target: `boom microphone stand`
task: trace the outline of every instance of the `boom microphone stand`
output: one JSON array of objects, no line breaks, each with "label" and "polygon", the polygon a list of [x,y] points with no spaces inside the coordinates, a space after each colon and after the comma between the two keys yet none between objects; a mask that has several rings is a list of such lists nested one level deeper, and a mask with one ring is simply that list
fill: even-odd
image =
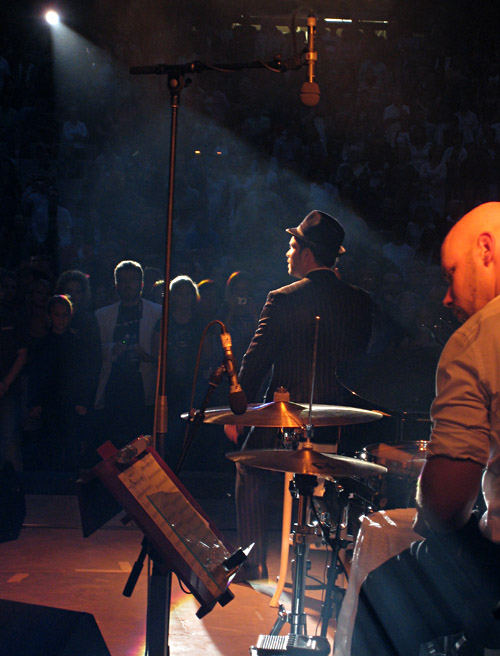
[{"label": "boom microphone stand", "polygon": [[[168,417],[167,388],[169,296],[172,246],[174,190],[178,114],[181,90],[192,81],[185,75],[211,70],[222,72],[233,72],[246,69],[261,68],[276,72],[284,72],[301,68],[311,57],[310,53],[305,62],[299,57],[283,61],[280,56],[269,62],[256,61],[243,63],[207,65],[200,61],[195,61],[181,65],[168,65],[162,64],[131,67],[129,72],[134,75],[167,75],[171,101],[171,131],[170,136],[167,223],[165,247],[164,292],[159,355],[153,438],[153,446],[164,460],[167,449],[167,431]],[[166,571],[153,561],[152,575],[148,580],[148,607],[146,633],[146,656],[169,656],[168,640],[169,623],[168,618],[171,594],[171,571]]]}]

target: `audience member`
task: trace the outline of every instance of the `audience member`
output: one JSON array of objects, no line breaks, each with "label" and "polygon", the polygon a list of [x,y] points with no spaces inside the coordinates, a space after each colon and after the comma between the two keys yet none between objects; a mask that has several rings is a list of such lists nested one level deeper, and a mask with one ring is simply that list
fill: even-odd
[{"label": "audience member", "polygon": [[237,363],[241,363],[242,358],[253,336],[257,325],[259,312],[254,303],[253,276],[245,271],[235,271],[229,277],[226,284],[225,297],[221,318],[232,338],[232,347]]},{"label": "audience member", "polygon": [[52,292],[52,284],[46,279],[41,278],[34,281],[31,291],[28,294],[26,307],[24,311],[24,323],[28,338],[28,345],[30,348],[48,333],[50,325],[47,309],[47,304]]},{"label": "audience member", "polygon": [[0,280],[0,469],[8,460],[16,470],[21,471],[23,467],[21,435],[22,399],[21,380],[20,376],[27,359],[27,346],[25,332],[18,316],[9,303],[4,303],[5,296],[4,283],[8,278],[5,273],[0,273]]},{"label": "audience member", "polygon": [[221,300],[217,283],[211,279],[204,279],[198,283],[199,300],[198,307],[198,313],[201,321],[207,324],[211,321],[219,317],[219,311],[221,307]]},{"label": "audience member", "polygon": [[143,280],[143,271],[141,265],[134,261],[122,261],[116,266],[114,274],[116,290],[120,301],[96,310],[96,317],[99,326],[102,350],[102,365],[96,397],[96,408],[102,411],[102,438],[107,437],[117,446],[122,446],[140,435],[152,432],[157,370],[156,359],[152,353],[153,335],[161,318],[162,306],[142,298]]},{"label": "audience member", "polygon": [[95,398],[102,360],[99,328],[92,306],[89,278],[86,274],[78,270],[69,270],[62,273],[56,284],[55,293],[68,296],[72,304],[72,317],[70,329],[80,340],[86,355],[87,361],[88,383],[92,391],[92,397]]},{"label": "audience member", "polygon": [[72,314],[72,304],[68,297],[63,295],[51,296],[48,305],[48,313],[50,320],[50,332],[39,341],[34,352],[29,372],[28,391],[28,405],[31,415],[41,419],[42,427],[39,448],[39,454],[45,468],[63,471],[76,472],[79,466],[83,448],[81,419],[85,416],[92,401],[92,389],[87,371],[88,361],[83,342],[70,329]]},{"label": "audience member", "polygon": [[[186,422],[180,418],[181,414],[190,410],[191,391],[192,387],[198,350],[203,330],[198,314],[199,291],[196,285],[189,276],[181,275],[173,279],[170,284],[168,337],[167,362],[168,431],[165,458],[168,464],[175,468],[180,457]],[[159,342],[158,325],[154,340],[156,344],[153,352],[158,353]],[[201,365],[200,375],[206,366],[206,359]]]}]

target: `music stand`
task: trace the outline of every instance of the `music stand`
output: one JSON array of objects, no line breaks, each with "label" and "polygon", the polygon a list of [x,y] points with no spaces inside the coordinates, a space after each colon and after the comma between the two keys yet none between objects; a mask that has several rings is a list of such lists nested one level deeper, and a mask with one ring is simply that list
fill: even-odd
[{"label": "music stand", "polygon": [[[79,502],[84,536],[88,536],[90,528],[96,530],[107,519],[103,516],[99,519],[93,518],[87,490],[91,490],[90,498],[98,502],[99,495],[96,491],[96,478],[100,481],[104,500],[111,495],[143,533],[142,549],[124,591],[129,597],[141,570],[144,557],[149,554],[153,561],[153,573],[148,592],[146,643],[148,656],[168,654],[168,636],[171,574],[175,573],[201,605],[196,614],[200,619],[218,604],[225,605],[234,598],[228,584],[247,556],[248,550],[239,549],[232,554],[224,544],[223,537],[193,497],[152,447],[147,447],[140,453],[124,462],[120,456],[127,447],[119,451],[109,442],[98,449],[103,461],[94,467],[88,480],[79,482]],[[111,513],[117,508],[110,504]]]}]

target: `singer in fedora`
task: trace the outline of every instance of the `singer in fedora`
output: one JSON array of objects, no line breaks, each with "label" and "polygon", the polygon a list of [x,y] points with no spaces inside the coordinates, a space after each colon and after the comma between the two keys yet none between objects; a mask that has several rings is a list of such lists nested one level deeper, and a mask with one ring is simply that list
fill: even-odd
[{"label": "singer in fedora", "polygon": [[[361,357],[366,351],[371,336],[372,318],[372,304],[368,293],[341,280],[335,270],[338,258],[346,251],[343,245],[345,230],[333,216],[314,209],[297,226],[287,229],[290,239],[286,256],[288,272],[297,281],[269,293],[261,314],[256,332],[243,358],[238,378],[249,402],[273,401],[274,391],[281,387],[287,388],[292,402],[309,403],[311,393],[311,376],[316,316],[320,317],[318,335],[314,396],[313,403],[340,404],[343,398],[342,388],[335,376],[336,367],[341,362]],[[269,473],[237,464],[236,498],[239,544],[256,543],[241,574],[248,580],[267,577],[266,558],[266,526]],[[244,442],[243,449],[276,448],[277,429],[252,428]],[[226,427],[226,435],[236,443],[238,430],[234,427]],[[259,397],[259,390],[270,375],[270,381],[263,399]]]}]

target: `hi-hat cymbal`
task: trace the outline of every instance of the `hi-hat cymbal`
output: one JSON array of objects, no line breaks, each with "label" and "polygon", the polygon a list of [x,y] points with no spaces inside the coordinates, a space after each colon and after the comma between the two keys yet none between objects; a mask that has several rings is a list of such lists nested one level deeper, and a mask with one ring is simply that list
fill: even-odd
[{"label": "hi-hat cymbal", "polygon": [[[307,425],[309,418],[309,405],[281,401],[277,402],[273,401],[265,404],[249,404],[246,412],[240,415],[236,415],[227,407],[208,408],[205,412],[204,423],[248,426],[294,428],[299,428]],[[312,408],[311,423],[317,427],[323,426],[346,425],[369,422],[380,419],[385,415],[381,412],[361,409],[351,407],[313,404]],[[190,414],[184,413],[181,418],[188,419]]]},{"label": "hi-hat cymbal", "polygon": [[275,471],[313,475],[332,480],[349,477],[366,477],[383,475],[387,473],[387,468],[377,464],[349,457],[332,454],[324,454],[309,448],[304,448],[293,451],[284,449],[258,450],[251,450],[227,453],[226,458],[248,466]]}]

